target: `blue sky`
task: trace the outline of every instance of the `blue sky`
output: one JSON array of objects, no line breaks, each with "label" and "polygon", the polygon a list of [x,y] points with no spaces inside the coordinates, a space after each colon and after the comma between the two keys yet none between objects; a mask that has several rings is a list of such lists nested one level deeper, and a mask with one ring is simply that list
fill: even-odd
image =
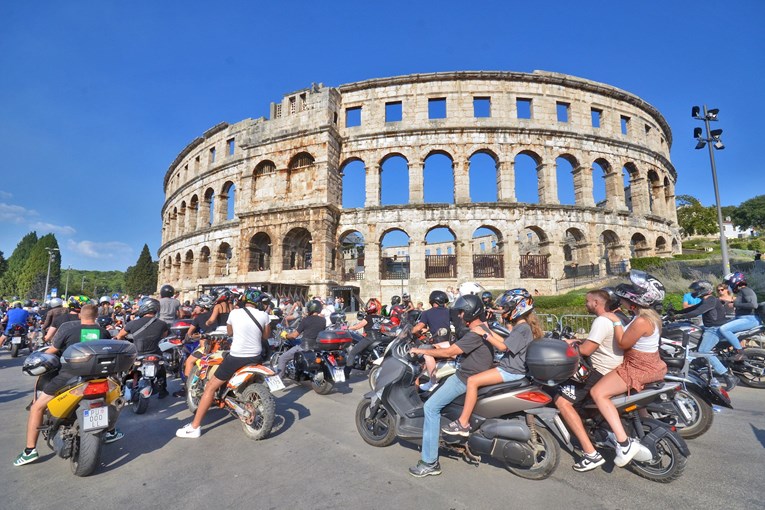
[{"label": "blue sky", "polygon": [[710,206],[714,199],[707,152],[693,150],[691,106],[704,103],[719,108],[725,151],[716,152],[722,203],[735,205],[765,191],[765,179],[758,150],[765,120],[764,81],[765,3],[759,0],[719,2],[566,2],[399,2],[251,2],[149,1],[119,2],[95,1],[0,2],[0,155],[0,248],[7,257],[26,231],[55,232],[62,248],[62,264],[84,269],[123,269],[134,263],[145,242],[155,256],[160,240],[163,177],[170,163],[187,143],[220,121],[233,123],[249,117],[267,116],[269,103],[318,81],[330,86],[371,78],[434,71],[467,70],[556,71],[603,82],[635,93],[661,110],[673,130],[672,160],[679,173],[678,194],[693,194]]}]

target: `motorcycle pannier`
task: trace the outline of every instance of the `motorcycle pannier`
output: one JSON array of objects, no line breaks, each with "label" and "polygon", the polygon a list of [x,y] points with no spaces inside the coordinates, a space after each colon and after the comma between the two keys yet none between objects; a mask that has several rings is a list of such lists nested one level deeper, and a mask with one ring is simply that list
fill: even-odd
[{"label": "motorcycle pannier", "polygon": [[555,385],[562,383],[573,376],[579,366],[579,355],[575,348],[569,346],[565,341],[551,338],[546,338],[533,341],[528,348],[526,356],[526,363],[531,377],[540,384]]},{"label": "motorcycle pannier", "polygon": [[137,352],[135,346],[130,342],[114,340],[94,340],[96,341],[81,342],[68,347],[61,356],[66,370],[80,376],[110,375],[129,370],[133,364]]},{"label": "motorcycle pannier", "polygon": [[315,371],[319,368],[320,364],[316,362],[317,357],[315,351],[302,351],[295,354],[295,364],[298,369],[311,372]]},{"label": "motorcycle pannier", "polygon": [[323,350],[337,350],[344,349],[350,345],[351,345],[352,339],[350,335],[347,331],[325,331],[327,330],[319,332],[317,339],[317,348]]}]

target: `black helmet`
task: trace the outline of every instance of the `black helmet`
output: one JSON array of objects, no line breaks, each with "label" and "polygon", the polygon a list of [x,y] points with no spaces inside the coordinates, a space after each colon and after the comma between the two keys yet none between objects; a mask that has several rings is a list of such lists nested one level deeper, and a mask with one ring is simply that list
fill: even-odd
[{"label": "black helmet", "polygon": [[195,304],[200,307],[207,310],[211,309],[214,305],[214,300],[211,296],[207,295],[202,295],[196,302]]},{"label": "black helmet", "polygon": [[391,299],[391,305],[394,306],[398,305],[401,303],[401,299],[400,296],[396,295],[394,295]]},{"label": "black helmet", "polygon": [[271,295],[267,293],[261,293],[261,295],[256,306],[260,311],[266,311],[273,304]]},{"label": "black helmet", "polygon": [[140,318],[147,314],[152,313],[156,315],[160,309],[160,304],[158,300],[153,298],[146,298],[140,306],[137,313]]},{"label": "black helmet", "polygon": [[429,302],[432,306],[433,303],[440,305],[438,306],[443,306],[447,304],[449,300],[448,295],[443,291],[439,290],[435,290],[430,293],[429,298]]},{"label": "black helmet", "polygon": [[309,301],[306,306],[307,311],[309,315],[315,313],[320,313],[322,309],[322,305],[320,301],[319,301],[315,299],[310,301]]},{"label": "black helmet", "polygon": [[25,308],[29,308],[33,306],[33,304],[31,300],[30,299],[26,299],[23,303],[23,305]]},{"label": "black helmet", "polygon": [[452,307],[454,309],[459,310],[464,312],[463,319],[467,324],[477,318],[483,318],[485,310],[484,304],[478,296],[470,294],[469,295],[461,296],[457,299]]},{"label": "black helmet", "polygon": [[[224,287],[220,287],[215,289],[210,293],[214,299],[216,304],[225,301],[229,300],[232,294],[232,293],[228,288]],[[256,289],[247,289],[250,290],[258,290]]]},{"label": "black helmet", "polygon": [[605,287],[600,289],[608,294],[608,300],[606,303],[606,307],[607,311],[614,311],[620,307],[621,300],[619,296],[615,294],[615,289],[612,287]]},{"label": "black helmet", "polygon": [[648,308],[662,302],[665,296],[665,288],[663,284],[654,277],[640,270],[630,270],[630,277],[631,284],[621,284],[616,287],[615,292],[616,295],[633,303],[641,307]]},{"label": "black helmet", "polygon": [[161,287],[160,292],[160,296],[164,298],[167,297],[171,297],[175,294],[175,290],[174,287],[168,284],[166,284]]},{"label": "black helmet", "polygon": [[56,355],[38,351],[31,353],[25,360],[22,367],[23,372],[29,375],[38,376],[50,373],[61,368],[61,363],[59,357]]},{"label": "black helmet", "polygon": [[691,291],[691,296],[695,298],[701,298],[713,293],[713,287],[710,281],[704,280],[698,280],[690,284],[689,288]]},{"label": "black helmet", "polygon": [[488,291],[484,291],[481,295],[481,299],[485,305],[490,305],[493,299],[493,295]]}]

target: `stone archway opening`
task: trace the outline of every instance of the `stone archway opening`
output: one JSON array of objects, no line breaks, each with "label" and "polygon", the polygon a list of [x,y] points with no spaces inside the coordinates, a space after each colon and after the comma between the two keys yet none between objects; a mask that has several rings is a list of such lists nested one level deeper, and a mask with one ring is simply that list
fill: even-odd
[{"label": "stone archway opening", "polygon": [[668,256],[668,244],[666,240],[663,236],[658,236],[656,239],[655,248],[656,254],[660,256]]},{"label": "stone archway opening", "polygon": [[224,242],[220,244],[216,253],[214,273],[215,276],[228,276],[231,272],[231,268],[233,253],[231,246],[228,243]]},{"label": "stone archway opening", "polygon": [[276,166],[271,160],[265,160],[258,163],[255,168],[252,175],[252,185],[251,200],[253,204],[258,204],[265,200],[273,198],[274,190],[279,189],[277,185],[278,177]]},{"label": "stone archway opening", "polygon": [[528,226],[519,234],[520,270],[520,278],[549,278],[549,240],[547,234],[539,226]]},{"label": "stone archway opening", "polygon": [[470,201],[474,203],[493,203],[498,201],[499,174],[498,169],[498,161],[496,155],[487,150],[479,150],[472,155],[469,160],[469,183]]},{"label": "stone archway opening", "polygon": [[282,270],[293,270],[310,269],[312,266],[312,237],[310,233],[307,229],[298,227],[290,230],[284,238],[282,248],[283,255]]},{"label": "stone archway opening", "polygon": [[380,169],[380,201],[381,205],[397,205],[409,203],[409,165],[407,159],[399,154],[390,154],[381,160]]},{"label": "stone archway opening", "polygon": [[515,193],[517,201],[521,203],[536,204],[541,203],[541,199],[539,191],[540,185],[539,168],[542,162],[541,157],[532,151],[525,150],[519,153],[514,159],[515,179]]},{"label": "stone archway opening", "polygon": [[504,256],[502,248],[502,236],[500,231],[494,227],[490,226],[481,226],[474,231],[471,239],[473,272],[473,278],[504,278]]},{"label": "stone archway opening", "polygon": [[576,205],[576,196],[575,191],[576,185],[574,172],[578,167],[578,163],[574,157],[568,154],[564,154],[555,159],[558,201],[561,205]]},{"label": "stone archway opening", "polygon": [[271,239],[269,235],[264,232],[259,232],[251,237],[248,246],[248,272],[252,272],[269,271],[271,263]]},{"label": "stone archway opening", "polygon": [[359,159],[352,159],[345,162],[340,169],[340,174],[342,178],[342,206],[344,209],[355,208],[364,208],[366,199],[366,170],[364,162]]},{"label": "stone archway opening", "polygon": [[443,226],[437,226],[428,230],[425,237],[425,278],[457,278],[456,236],[450,228]]},{"label": "stone archway opening", "polygon": [[205,279],[209,277],[209,264],[211,256],[211,251],[209,247],[203,246],[200,251],[200,254],[197,272],[199,279]]},{"label": "stone archway opening", "polygon": [[365,271],[365,241],[363,236],[359,231],[353,230],[342,234],[339,239],[339,249],[340,265],[343,279],[348,281],[364,279]]},{"label": "stone archway opening", "polygon": [[611,168],[607,161],[603,159],[597,159],[592,163],[591,170],[593,198],[596,207],[602,208],[606,208],[608,205],[607,176],[611,173]]},{"label": "stone archway opening", "polygon": [[192,250],[187,250],[184,257],[182,269],[182,277],[188,279],[193,278],[193,271],[194,255]]},{"label": "stone archway opening", "polygon": [[423,183],[424,203],[444,203],[453,204],[455,201],[454,178],[454,163],[451,155],[444,151],[438,151],[430,154],[424,159],[423,178]]},{"label": "stone archway opening", "polygon": [[648,242],[643,234],[638,232],[633,235],[630,240],[630,252],[632,257],[639,257],[637,258],[645,257],[650,255],[650,247]]},{"label": "stone archway opening", "polygon": [[614,231],[610,230],[604,230],[599,237],[599,243],[602,248],[602,259],[606,267],[606,274],[611,275],[616,275],[626,272],[626,263],[623,254],[623,247],[620,239]]},{"label": "stone archway opening", "polygon": [[383,280],[402,280],[402,294],[403,292],[403,280],[408,280],[410,273],[410,258],[409,249],[410,237],[404,230],[395,228],[384,232],[380,239],[381,248],[380,265],[380,278]]}]

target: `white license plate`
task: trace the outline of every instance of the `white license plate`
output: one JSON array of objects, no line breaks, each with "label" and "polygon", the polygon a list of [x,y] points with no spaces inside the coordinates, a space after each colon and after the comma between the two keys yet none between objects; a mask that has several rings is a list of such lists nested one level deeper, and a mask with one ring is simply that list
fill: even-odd
[{"label": "white license plate", "polygon": [[150,364],[148,364],[143,366],[143,375],[150,378],[155,377],[156,373],[156,365]]},{"label": "white license plate", "polygon": [[333,368],[333,378],[335,382],[345,382],[345,377],[344,368],[340,367],[336,368]]},{"label": "white license plate", "polygon": [[270,377],[266,377],[266,382],[268,386],[271,391],[277,391],[286,388],[280,376],[279,375],[275,375]]},{"label": "white license plate", "polygon": [[86,431],[100,429],[108,427],[108,407],[107,406],[84,410],[83,417],[83,430]]},{"label": "white license plate", "polygon": [[12,344],[20,344],[22,340],[22,338],[18,336],[14,337],[12,337]]}]

